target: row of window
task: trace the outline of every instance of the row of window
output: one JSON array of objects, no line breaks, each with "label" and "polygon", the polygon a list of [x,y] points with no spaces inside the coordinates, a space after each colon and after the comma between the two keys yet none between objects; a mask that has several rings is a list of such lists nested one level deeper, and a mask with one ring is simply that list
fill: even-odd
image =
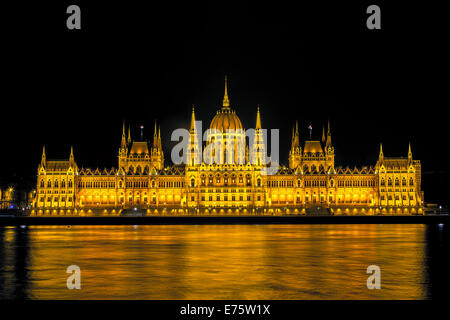
[{"label": "row of window", "polygon": [[[116,184],[115,181],[80,181],[78,185],[80,189],[81,188],[115,188]],[[183,188],[185,184],[184,181],[158,181],[158,188]],[[125,184],[126,188],[149,188],[149,182],[145,180],[143,181],[126,181]],[[123,188],[123,182],[119,180],[118,184],[118,188]],[[154,188],[156,187],[156,182],[151,180],[151,187]]]},{"label": "row of window", "polygon": [[268,187],[294,187],[294,181],[267,181]]},{"label": "row of window", "polygon": [[[403,201],[406,201],[407,200],[407,196],[405,195],[403,195],[402,198]],[[393,200],[392,194],[387,197],[388,200]],[[409,198],[410,201],[414,200],[414,196],[412,195],[410,195]],[[396,195],[395,198],[396,201],[400,200],[400,199],[399,195]],[[384,195],[382,195],[381,198],[381,200],[385,200],[386,198]]]},{"label": "row of window", "polygon": [[375,181],[373,180],[338,180],[338,187],[375,187]]},{"label": "row of window", "polygon": [[[235,201],[244,201],[244,197],[245,196],[241,195],[238,197],[237,197],[234,195],[232,195],[229,199],[228,195],[222,195],[224,196],[218,195],[217,195],[214,197],[211,195],[208,196],[208,201],[230,201],[228,200]],[[261,196],[259,195],[255,197],[255,200],[260,201],[261,201]],[[249,195],[246,196],[246,201],[251,201],[251,196]],[[206,196],[202,195],[201,197],[201,201],[206,201]],[[195,201],[195,196],[191,196],[191,201]]]},{"label": "row of window", "polygon": [[[59,198],[60,197],[56,196],[53,198],[53,202],[59,202]],[[64,197],[61,197],[61,202],[65,202],[66,201],[66,197],[62,196]],[[40,202],[44,202],[45,198],[44,197],[40,197],[39,200]],[[47,197],[47,202],[52,202],[52,197]],[[72,202],[72,197],[68,197],[67,200],[67,202]]]},{"label": "row of window", "polygon": [[[414,186],[414,179],[412,178],[409,179],[409,184],[410,186]],[[395,186],[399,186],[400,185],[400,181],[397,177],[395,180]],[[393,183],[391,178],[389,178],[387,184],[388,186],[392,186]],[[402,186],[406,186],[407,184],[406,179],[404,178],[402,178]],[[385,179],[381,179],[381,186],[385,186],[386,184]]]},{"label": "row of window", "polygon": [[[59,188],[59,181],[57,180],[56,179],[53,183],[53,185],[51,180],[48,180],[47,183],[47,188],[52,188],[52,186],[55,188]],[[65,180],[61,180],[60,188],[65,188],[66,186],[66,182]],[[41,180],[40,185],[41,188],[44,188],[45,186],[45,181],[43,180]],[[68,187],[71,188],[72,188],[73,185],[72,180],[69,180],[68,183]]]}]

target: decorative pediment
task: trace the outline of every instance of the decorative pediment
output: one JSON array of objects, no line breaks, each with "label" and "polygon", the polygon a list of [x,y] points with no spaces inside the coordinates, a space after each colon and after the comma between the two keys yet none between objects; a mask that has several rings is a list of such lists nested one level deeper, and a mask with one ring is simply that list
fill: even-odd
[{"label": "decorative pediment", "polygon": [[47,174],[46,173],[46,171],[44,167],[44,166],[40,166],[38,173],[38,174],[43,175]]}]

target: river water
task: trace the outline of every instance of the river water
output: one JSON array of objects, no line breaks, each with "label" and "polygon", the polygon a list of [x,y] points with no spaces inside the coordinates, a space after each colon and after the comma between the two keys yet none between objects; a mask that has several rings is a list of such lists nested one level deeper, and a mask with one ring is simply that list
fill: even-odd
[{"label": "river water", "polygon": [[[93,226],[54,226],[0,227],[0,299],[415,299],[446,298],[445,290],[448,283],[446,272],[448,265],[445,258],[449,255],[448,225],[325,225],[253,225]],[[68,290],[66,282],[69,275],[66,270],[69,265],[78,265],[81,271],[81,289]],[[370,264],[380,267],[381,289],[368,290],[366,269]]]}]

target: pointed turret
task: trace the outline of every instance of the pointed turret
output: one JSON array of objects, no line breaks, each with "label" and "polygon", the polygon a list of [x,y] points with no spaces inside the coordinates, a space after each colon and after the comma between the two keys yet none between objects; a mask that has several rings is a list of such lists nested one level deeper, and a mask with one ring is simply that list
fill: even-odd
[{"label": "pointed turret", "polygon": [[229,108],[230,104],[228,95],[227,84],[227,77],[225,74],[225,89],[223,101],[223,107],[225,108]]},{"label": "pointed turret", "polygon": [[190,133],[194,133],[196,131],[195,120],[196,122],[195,117],[195,108],[193,104],[192,109],[191,120],[190,129]]},{"label": "pointed turret", "polygon": [[121,145],[119,149],[118,162],[119,168],[123,168],[126,166],[127,158],[128,151],[127,146],[126,134],[125,121],[123,121],[123,127],[122,132]]},{"label": "pointed turret", "polygon": [[411,145],[409,142],[408,156],[408,160],[412,160],[412,156]]},{"label": "pointed turret", "polygon": [[327,149],[331,147],[332,146],[331,131],[330,125],[330,121],[328,119],[328,128],[327,132],[326,145]]},{"label": "pointed turret", "polygon": [[294,129],[294,125],[292,128],[292,132],[291,145],[291,150],[294,146],[294,136],[295,138]]},{"label": "pointed turret", "polygon": [[261,119],[260,114],[259,106],[258,104],[257,111],[257,116],[255,130],[262,129],[261,123]]},{"label": "pointed turret", "polygon": [[128,139],[127,140],[128,144],[131,144],[132,140],[131,139],[131,126],[129,126],[128,129]]},{"label": "pointed turret", "polygon": [[46,162],[45,146],[44,144],[43,149],[41,160],[41,165],[45,166]]},{"label": "pointed turret", "polygon": [[200,147],[198,141],[196,125],[195,110],[194,104],[192,107],[191,119],[190,130],[189,145],[188,154],[186,159],[190,165],[195,165],[200,164]]},{"label": "pointed turret", "polygon": [[384,158],[384,156],[382,147],[382,143],[380,143],[380,146],[379,159],[381,162]]},{"label": "pointed turret", "polygon": [[294,148],[299,148],[300,146],[299,130],[298,121],[296,121],[295,129],[294,144]]},{"label": "pointed turret", "polygon": [[155,122],[153,138],[153,142],[151,150],[151,161],[152,167],[157,169],[158,170],[162,169],[164,165],[164,155],[162,149],[160,127],[158,127],[156,121]]},{"label": "pointed turret", "polygon": [[251,149],[251,152],[250,157],[251,157],[250,161],[252,164],[261,165],[265,165],[266,163],[266,157],[265,146],[262,128],[261,121],[259,106],[258,104],[256,123],[255,130],[255,136],[253,140],[253,145]]},{"label": "pointed turret", "polygon": [[121,143],[121,148],[126,148],[126,138],[125,125],[125,121],[123,121],[123,129]]},{"label": "pointed turret", "polygon": [[73,146],[71,146],[71,149],[69,159],[69,163],[72,164],[74,163],[74,159]]},{"label": "pointed turret", "polygon": [[153,144],[153,148],[157,148],[158,147],[158,143],[157,128],[156,119],[155,122],[154,129]]},{"label": "pointed turret", "polygon": [[299,130],[298,121],[296,121],[295,126],[295,131],[293,128],[292,134],[293,134],[292,138],[291,149],[289,153],[289,166],[292,170],[293,169],[297,168],[301,161],[301,152],[300,143]]},{"label": "pointed turret", "polygon": [[326,141],[325,130],[324,126],[323,125],[322,139],[321,140],[324,145]]}]

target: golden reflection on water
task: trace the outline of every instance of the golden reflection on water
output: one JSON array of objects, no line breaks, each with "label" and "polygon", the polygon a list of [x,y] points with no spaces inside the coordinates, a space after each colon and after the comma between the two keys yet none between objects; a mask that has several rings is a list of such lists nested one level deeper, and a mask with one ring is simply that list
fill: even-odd
[{"label": "golden reflection on water", "polygon": [[[427,298],[427,280],[424,274],[424,243],[425,225],[374,225],[214,225],[190,226],[34,226],[24,229],[4,228],[0,244],[1,258],[0,297],[13,298],[19,289],[23,289],[23,297],[34,299],[422,299]],[[81,290],[68,290],[66,286],[67,277],[66,268],[73,264],[81,267]],[[381,290],[368,290],[366,268],[373,263],[381,268]]]}]

